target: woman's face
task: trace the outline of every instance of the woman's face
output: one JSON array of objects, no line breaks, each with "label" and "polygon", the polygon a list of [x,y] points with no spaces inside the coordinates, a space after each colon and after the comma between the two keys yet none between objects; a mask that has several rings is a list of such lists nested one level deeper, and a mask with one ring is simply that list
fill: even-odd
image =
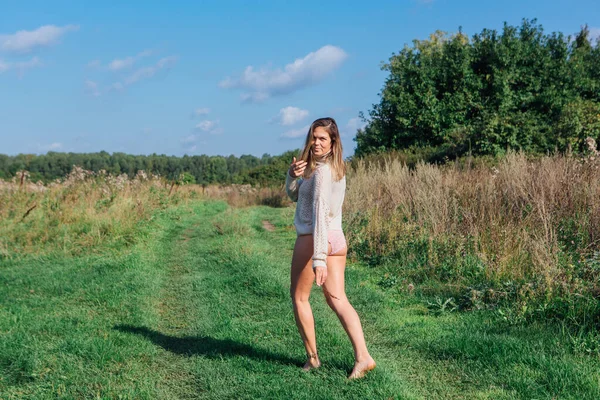
[{"label": "woman's face", "polygon": [[313,137],[314,141],[312,145],[313,154],[318,157],[323,155],[330,151],[331,147],[331,139],[329,133],[322,127],[318,127],[313,130]]}]

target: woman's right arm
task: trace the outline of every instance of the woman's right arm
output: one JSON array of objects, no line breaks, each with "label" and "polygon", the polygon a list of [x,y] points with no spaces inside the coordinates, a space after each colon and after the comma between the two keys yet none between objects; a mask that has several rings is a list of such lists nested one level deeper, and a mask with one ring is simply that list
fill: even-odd
[{"label": "woman's right arm", "polygon": [[298,179],[291,176],[290,175],[289,170],[286,174],[286,192],[288,196],[293,202],[297,202],[298,200],[298,190],[302,182],[302,180],[298,180]]},{"label": "woman's right arm", "polygon": [[297,162],[295,157],[293,157],[293,160],[287,173],[286,174],[286,193],[294,203],[298,201],[298,191],[302,181],[297,179],[298,177],[302,176],[306,167],[306,162],[302,160]]}]

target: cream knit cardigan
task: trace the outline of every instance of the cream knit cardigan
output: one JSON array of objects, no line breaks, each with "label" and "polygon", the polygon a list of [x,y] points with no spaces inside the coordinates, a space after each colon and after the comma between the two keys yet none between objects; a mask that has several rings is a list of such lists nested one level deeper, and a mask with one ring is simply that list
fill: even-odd
[{"label": "cream knit cardigan", "polygon": [[317,162],[315,170],[309,178],[293,178],[286,172],[286,191],[291,200],[297,203],[294,220],[294,224],[298,235],[312,234],[314,246],[313,255],[313,268],[326,266],[328,246],[328,230],[342,230],[342,205],[344,200],[346,184],[346,177],[338,181],[333,181],[330,164]]}]

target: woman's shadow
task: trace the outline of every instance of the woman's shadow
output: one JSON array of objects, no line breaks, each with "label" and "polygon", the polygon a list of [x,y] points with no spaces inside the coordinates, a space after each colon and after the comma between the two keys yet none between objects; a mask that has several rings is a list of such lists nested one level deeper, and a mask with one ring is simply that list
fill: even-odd
[{"label": "woman's shadow", "polygon": [[211,358],[217,358],[237,356],[244,356],[259,360],[269,361],[286,365],[301,366],[298,360],[294,359],[262,349],[228,339],[218,339],[205,336],[194,336],[180,337],[170,336],[148,328],[129,325],[115,325],[114,329],[124,332],[137,334],[145,337],[157,345],[173,353],[187,356],[200,355]]}]

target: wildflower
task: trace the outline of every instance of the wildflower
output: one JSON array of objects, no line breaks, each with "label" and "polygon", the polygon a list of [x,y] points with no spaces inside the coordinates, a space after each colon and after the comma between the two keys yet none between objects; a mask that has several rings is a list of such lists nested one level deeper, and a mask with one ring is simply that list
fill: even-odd
[{"label": "wildflower", "polygon": [[145,171],[141,170],[138,170],[136,175],[136,179],[141,180],[139,181],[144,181],[148,180],[148,177]]},{"label": "wildflower", "polygon": [[[593,156],[597,156],[600,155],[600,153],[597,149],[597,145],[595,140],[591,137],[587,137],[585,141],[589,151]],[[592,161],[594,158],[591,157]]]}]

